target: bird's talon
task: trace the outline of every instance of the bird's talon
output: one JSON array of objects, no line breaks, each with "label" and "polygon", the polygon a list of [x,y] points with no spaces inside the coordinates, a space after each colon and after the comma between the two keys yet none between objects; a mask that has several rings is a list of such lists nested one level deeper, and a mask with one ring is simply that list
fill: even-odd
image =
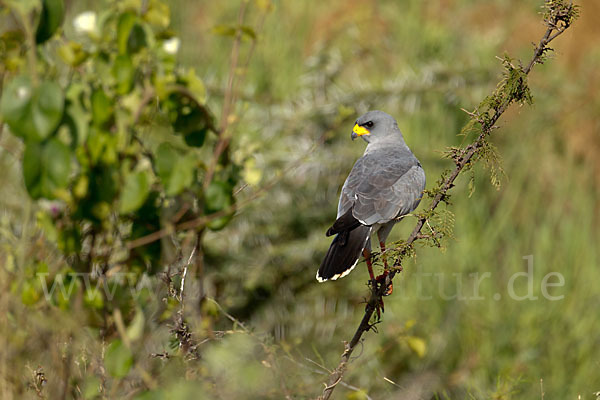
[{"label": "bird's talon", "polygon": [[381,319],[381,314],[385,312],[384,304],[382,299],[380,298],[375,306],[376,318],[376,322],[379,322]]},{"label": "bird's talon", "polygon": [[371,330],[375,333],[378,333],[378,330],[376,326],[379,322],[379,320],[373,323],[368,325],[367,331]]},{"label": "bird's talon", "polygon": [[[385,285],[387,276],[388,276],[389,272],[386,270],[384,273],[376,278],[376,281],[378,285],[377,288],[378,289],[384,285]],[[382,295],[384,296],[388,296],[392,294],[393,292],[393,283],[390,281]]]}]

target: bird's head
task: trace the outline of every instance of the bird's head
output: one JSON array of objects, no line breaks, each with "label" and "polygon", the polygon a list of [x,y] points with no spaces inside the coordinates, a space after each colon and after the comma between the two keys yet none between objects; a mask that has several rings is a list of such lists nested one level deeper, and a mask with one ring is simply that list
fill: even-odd
[{"label": "bird's head", "polygon": [[363,138],[366,142],[370,143],[387,140],[403,140],[402,135],[394,118],[388,114],[382,111],[369,111],[356,120],[351,136],[353,140],[359,137]]}]

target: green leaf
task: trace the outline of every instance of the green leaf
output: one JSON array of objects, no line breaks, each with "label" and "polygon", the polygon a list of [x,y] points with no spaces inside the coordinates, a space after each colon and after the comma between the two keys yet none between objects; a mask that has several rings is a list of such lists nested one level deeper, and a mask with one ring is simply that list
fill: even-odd
[{"label": "green leaf", "polygon": [[117,93],[122,95],[130,92],[133,86],[133,82],[135,73],[134,67],[130,57],[126,55],[120,55],[116,57],[112,70],[112,74],[115,79],[117,83]]},{"label": "green leaf", "polygon": [[144,15],[144,20],[151,24],[160,28],[164,30],[168,28],[170,23],[170,9],[168,5],[162,2],[158,1],[150,1],[148,7],[147,11]]},{"label": "green leaf", "polygon": [[63,45],[58,48],[58,53],[59,55],[65,63],[72,67],[76,67],[82,64],[88,58],[89,54],[85,51],[80,43],[74,42],[71,41]]},{"label": "green leaf", "polygon": [[166,186],[171,176],[172,170],[174,165],[177,161],[179,157],[178,151],[169,143],[165,142],[165,143],[160,144],[156,152],[156,166],[157,172],[160,178]]},{"label": "green leaf", "polygon": [[213,181],[209,186],[206,191],[205,196],[205,212],[208,214],[216,212],[221,210],[231,205],[232,203],[232,190],[231,185],[225,182],[221,181]]},{"label": "green leaf", "polygon": [[0,103],[1,112],[4,120],[9,126],[12,132],[17,136],[30,141],[40,141],[45,139],[56,130],[62,118],[64,107],[64,95],[59,85],[53,82],[43,82],[38,88],[34,89],[29,78],[22,76],[14,79],[7,86]]},{"label": "green leaf", "polygon": [[410,336],[406,338],[407,343],[410,349],[416,353],[419,358],[423,358],[426,352],[427,348],[426,341],[421,338],[413,336]]},{"label": "green leaf", "polygon": [[[229,207],[233,204],[234,200],[232,191],[232,187],[229,183],[221,181],[212,181],[206,191],[204,201],[204,210],[207,215],[217,212]],[[233,211],[227,215],[214,219],[207,224],[208,227],[213,230],[219,230],[225,227],[229,222],[233,215]]]},{"label": "green leaf", "polygon": [[85,292],[84,297],[84,301],[85,305],[91,308],[99,310],[103,308],[104,304],[104,299],[102,295],[101,290],[97,287],[89,287]]},{"label": "green leaf", "polygon": [[121,214],[126,214],[137,210],[143,205],[150,191],[150,186],[147,174],[143,172],[130,173],[125,179],[123,190],[121,197],[120,209],[119,210]]},{"label": "green leaf", "polygon": [[0,103],[0,107],[3,119],[8,125],[13,133],[22,138],[27,138],[31,132],[36,131],[31,118],[31,105],[34,95],[34,91],[30,78],[24,76],[20,76],[9,82],[5,89]]},{"label": "green leaf", "polygon": [[369,397],[367,392],[363,389],[353,391],[346,396],[346,400],[367,400],[371,397]]},{"label": "green leaf", "polygon": [[118,49],[120,54],[126,54],[128,47],[128,42],[131,31],[137,20],[137,16],[130,12],[122,14],[119,18],[117,26],[117,43]]},{"label": "green leaf", "polygon": [[92,121],[94,125],[101,127],[105,127],[110,124],[114,113],[113,103],[103,90],[98,89],[93,92],[91,97],[92,111]]},{"label": "green leaf", "polygon": [[100,163],[92,168],[88,173],[89,178],[87,196],[76,203],[77,209],[76,214],[82,218],[87,219],[97,224],[105,221],[111,214],[114,209],[114,202],[116,197],[119,192],[120,182],[119,170],[114,166]]},{"label": "green leaf", "polygon": [[191,185],[195,178],[196,160],[193,154],[188,154],[183,156],[171,145],[167,143],[162,143],[157,150],[156,165],[158,174],[163,184],[165,191],[168,196],[173,196],[178,194],[183,190]]},{"label": "green leaf", "polygon": [[195,147],[201,147],[204,143],[207,131],[207,129],[203,129],[201,130],[196,130],[185,135],[184,138],[185,142],[188,146]]},{"label": "green leaf", "polygon": [[240,26],[226,25],[217,25],[212,28],[212,33],[216,35],[228,37],[235,37],[239,28],[242,38],[253,40],[257,39],[256,38],[256,34],[253,28],[249,26],[244,25]]},{"label": "green leaf", "polygon": [[142,337],[144,331],[145,317],[142,309],[138,307],[136,310],[136,313],[133,319],[127,328],[126,334],[130,341],[135,341]]},{"label": "green leaf", "polygon": [[33,199],[37,199],[43,197],[40,181],[41,181],[42,167],[42,162],[43,146],[37,143],[30,143],[26,145],[23,157],[23,170],[25,185],[30,195]]},{"label": "green leaf", "polygon": [[75,228],[69,229],[70,228],[60,230],[57,244],[60,251],[65,255],[69,255],[81,252],[82,241],[81,234],[78,228],[74,227]]},{"label": "green leaf", "polygon": [[256,40],[256,34],[253,28],[249,26],[241,26],[240,28],[244,36],[245,36],[252,40]]},{"label": "green leaf", "polygon": [[[133,399],[136,400],[163,400],[167,398],[166,394],[163,390],[157,389],[156,390],[146,391],[139,394]],[[169,397],[171,397],[171,394],[169,394]]]},{"label": "green leaf", "polygon": [[[161,229],[161,222],[160,218],[161,212],[161,199],[163,196],[157,191],[152,191],[149,195],[145,203],[135,214],[132,218],[131,239],[140,238]],[[153,263],[151,260],[161,259],[162,247],[160,241],[156,241],[147,245],[136,248],[132,254],[135,258],[132,263],[140,265],[140,271],[148,272],[151,275],[160,272],[159,263]],[[151,263],[151,269],[147,270],[146,265]]]},{"label": "green leaf", "polygon": [[150,24],[162,29],[167,29],[171,21],[171,10],[168,5],[162,2],[158,1],[151,1],[148,6],[148,10],[144,15],[144,19]]},{"label": "green leaf", "polygon": [[146,34],[142,26],[138,17],[134,13],[128,12],[120,16],[117,26],[117,42],[119,53],[120,55],[129,54],[135,54],[145,46],[146,46]]},{"label": "green leaf", "polygon": [[107,165],[115,164],[117,160],[117,137],[110,133],[94,127],[89,132],[87,140],[87,147],[90,158],[91,164],[95,165],[101,162]]},{"label": "green leaf", "polygon": [[222,217],[216,218],[213,220],[209,221],[206,225],[208,228],[214,231],[218,231],[222,229],[229,224],[233,217],[233,212],[230,214],[226,215]]},{"label": "green leaf", "polygon": [[37,135],[42,139],[46,138],[55,131],[61,121],[64,109],[64,95],[60,86],[54,82],[44,82],[37,89],[37,95],[32,108],[32,113],[33,121],[37,131]]},{"label": "green leaf", "polygon": [[72,135],[75,135],[77,139],[71,145],[75,147],[85,142],[88,136],[88,132],[90,127],[91,115],[86,109],[83,104],[83,100],[86,96],[86,91],[88,88],[79,83],[71,83],[66,91],[66,102],[65,111],[66,117],[65,124],[70,130]]},{"label": "green leaf", "polygon": [[187,73],[181,77],[182,82],[186,85],[189,91],[194,95],[194,99],[203,106],[206,101],[206,90],[205,86],[203,82],[197,75],[194,69],[190,68]]},{"label": "green leaf", "polygon": [[50,241],[56,243],[58,239],[58,231],[56,226],[51,216],[46,212],[40,210],[36,214],[37,224],[41,229],[44,233],[45,238]]},{"label": "green leaf", "polygon": [[194,99],[186,95],[179,93],[171,93],[168,98],[169,117],[175,132],[182,135],[187,145],[194,147],[201,147],[204,143],[208,130],[213,128],[213,122],[212,117],[207,108],[203,106]]},{"label": "green leaf", "polygon": [[40,44],[50,39],[57,30],[62,24],[65,12],[64,0],[42,0],[42,9],[36,35],[36,42]]},{"label": "green leaf", "polygon": [[15,71],[19,69],[19,65],[23,64],[25,60],[21,56],[23,43],[26,43],[24,32],[20,30],[15,29],[13,30],[7,30],[0,35],[0,48],[3,48],[0,52],[0,62],[3,63],[3,67],[8,71]]},{"label": "green leaf", "polygon": [[228,25],[217,25],[212,28],[212,33],[216,35],[223,36],[234,37],[236,33],[236,29],[234,26]]},{"label": "green leaf", "polygon": [[133,364],[133,356],[130,350],[118,339],[112,342],[107,348],[106,350],[104,362],[107,370],[110,375],[117,378],[123,378],[128,374]]},{"label": "green leaf", "polygon": [[141,50],[146,44],[146,35],[144,29],[139,23],[135,23],[132,28],[127,41],[127,50],[129,54],[134,54]]},{"label": "green leaf", "polygon": [[85,378],[83,387],[84,387],[83,395],[84,399],[92,399],[99,396],[101,393],[102,384],[100,378],[95,376],[89,376]]},{"label": "green leaf", "polygon": [[190,186],[194,182],[196,169],[196,161],[194,155],[189,154],[177,160],[179,161],[174,166],[169,182],[166,188],[166,194],[172,196],[179,193]]},{"label": "green leaf", "polygon": [[41,4],[40,5],[40,0],[5,0],[4,2],[10,8],[19,12],[24,16],[31,13],[33,11],[40,8]]},{"label": "green leaf", "polygon": [[69,178],[71,171],[72,156],[69,147],[55,139],[52,139],[45,144],[33,143],[28,143],[26,146],[23,159],[23,168],[25,183],[26,187],[32,198],[37,199],[43,197],[49,199],[56,198],[57,190],[66,188],[69,182]]},{"label": "green leaf", "polygon": [[66,145],[55,139],[52,139],[46,143],[43,156],[44,166],[43,176],[48,180],[44,183],[45,193],[49,195],[54,192],[55,189],[66,188],[69,181],[69,177],[71,170],[71,164],[72,158],[70,150]]},{"label": "green leaf", "polygon": [[41,297],[41,294],[38,286],[38,282],[31,280],[26,280],[23,284],[21,291],[21,299],[23,304],[28,306],[33,305],[38,302]]}]

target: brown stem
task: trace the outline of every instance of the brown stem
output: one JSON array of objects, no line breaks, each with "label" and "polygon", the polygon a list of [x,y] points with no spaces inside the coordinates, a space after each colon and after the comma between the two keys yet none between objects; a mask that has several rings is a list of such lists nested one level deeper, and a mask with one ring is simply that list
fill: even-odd
[{"label": "brown stem", "polygon": [[[362,319],[350,342],[346,344],[340,362],[330,375],[328,382],[319,400],[325,400],[329,399],[335,388],[342,379],[351,355],[364,333],[371,329],[370,320],[376,307],[383,295],[383,291],[393,279],[399,269],[393,269],[386,279],[386,283],[379,288],[373,288]],[[428,210],[430,215],[446,197],[449,190],[454,186],[454,182],[461,172],[473,159],[483,145],[486,137],[490,135],[495,124],[511,103],[513,99],[509,98],[506,102],[499,106],[489,121],[481,122],[482,131],[474,142],[464,148],[453,172],[443,181]],[[536,47],[532,58],[527,67],[523,70],[525,74],[529,74],[534,65],[540,62],[548,44],[566,30],[570,25],[558,26],[549,22],[546,32]],[[407,240],[403,243],[401,251],[396,261],[397,266],[415,241],[421,238],[421,230],[427,221],[427,217],[420,217],[415,227]]]},{"label": "brown stem", "polygon": [[150,88],[146,88],[143,94],[143,96],[137,109],[134,115],[134,125],[137,125],[146,106],[152,101],[155,96],[155,94],[154,90]]}]

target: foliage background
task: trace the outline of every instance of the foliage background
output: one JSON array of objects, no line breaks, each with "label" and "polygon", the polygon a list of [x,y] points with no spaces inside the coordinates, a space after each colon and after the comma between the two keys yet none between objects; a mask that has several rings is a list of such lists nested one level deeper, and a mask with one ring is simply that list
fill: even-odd
[{"label": "foliage background", "polygon": [[[318,285],[313,276],[329,244],[323,233],[334,218],[339,187],[365,145],[348,141],[353,119],[368,109],[383,109],[396,117],[407,142],[424,165],[430,186],[450,163],[440,158],[440,151],[463,140],[457,134],[468,118],[459,108],[472,109],[497,83],[501,69],[497,58],[505,52],[526,60],[543,29],[537,1],[335,1],[325,2],[274,2],[261,30],[260,4],[252,2],[246,22],[258,31],[257,45],[245,75],[233,130],[232,157],[246,161],[246,179],[252,184],[238,194],[239,201],[281,174],[267,194],[249,203],[224,230],[206,233],[203,249],[203,274],[189,279],[186,316],[199,345],[200,360],[185,360],[184,353],[172,347],[171,321],[162,317],[166,286],[157,276],[150,284],[153,294],[144,306],[143,334],[134,344],[135,368],[123,379],[106,376],[103,356],[107,343],[83,324],[87,310],[77,306],[66,312],[41,300],[30,306],[22,305],[20,293],[31,253],[44,254],[50,271],[59,270],[64,262],[35,225],[36,205],[28,199],[19,165],[23,150],[19,140],[5,131],[0,138],[1,189],[0,262],[1,301],[0,392],[2,398],[36,398],[34,370],[41,366],[47,381],[40,393],[49,398],[79,398],[108,397],[187,398],[192,393],[213,398],[310,398],[320,393],[327,368],[333,368],[363,313],[367,273],[360,267],[344,280]],[[599,387],[600,340],[597,331],[599,243],[600,123],[597,116],[600,79],[600,52],[597,1],[582,1],[582,17],[555,45],[555,56],[532,73],[530,83],[536,104],[530,109],[511,108],[493,139],[503,159],[504,177],[498,190],[490,182],[488,170],[475,170],[475,190],[469,199],[469,178],[461,178],[449,208],[455,216],[454,238],[446,242],[444,251],[424,247],[396,281],[394,295],[386,299],[386,311],[378,334],[368,333],[361,355],[351,364],[337,398],[542,398],[542,391],[549,397],[594,399]],[[170,1],[172,29],[181,39],[180,64],[194,68],[207,87],[207,104],[215,111],[222,107],[232,39],[215,33],[215,27],[236,22],[240,2]],[[527,270],[527,255],[533,255],[535,300],[516,301],[508,296],[507,285],[512,274]],[[540,294],[541,278],[554,270],[564,275],[565,285],[550,292],[565,297],[560,301],[549,301]],[[65,25],[68,35],[73,17],[81,11],[100,8],[96,1],[70,1]],[[492,273],[480,286],[481,300],[463,299],[473,294],[473,273]],[[408,218],[394,230],[392,239],[403,239],[413,226]],[[144,374],[148,374],[158,389],[145,394]],[[199,284],[206,295],[218,302],[198,304]],[[527,292],[525,279],[516,281],[516,293]],[[149,356],[166,351],[172,356],[168,360]],[[251,49],[251,40],[242,43],[242,56]],[[225,311],[245,325],[228,320]]]}]

